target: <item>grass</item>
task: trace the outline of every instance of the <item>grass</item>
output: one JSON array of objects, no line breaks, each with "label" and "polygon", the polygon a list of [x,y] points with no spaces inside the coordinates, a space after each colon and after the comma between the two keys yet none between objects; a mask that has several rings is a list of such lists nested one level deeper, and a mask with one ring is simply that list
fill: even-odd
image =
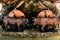
[{"label": "grass", "polygon": [[0,39],[5,40],[60,40],[60,35],[54,35],[56,36],[44,37],[24,37],[24,38],[11,36],[1,36],[1,38]]}]

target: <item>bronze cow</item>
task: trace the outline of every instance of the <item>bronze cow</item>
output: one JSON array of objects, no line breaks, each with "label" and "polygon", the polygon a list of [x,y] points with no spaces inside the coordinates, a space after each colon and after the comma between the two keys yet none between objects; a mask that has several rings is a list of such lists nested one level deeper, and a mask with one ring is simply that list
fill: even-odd
[{"label": "bronze cow", "polygon": [[34,20],[34,24],[37,25],[38,24],[39,25],[43,25],[41,26],[40,26],[42,30],[43,32],[45,27],[47,24],[48,26],[47,30],[49,27],[50,27],[54,29],[55,29],[58,24],[59,26],[59,20],[56,18],[37,18],[35,19]]},{"label": "bronze cow", "polygon": [[[16,27],[14,26],[15,24],[18,29],[18,31],[25,30],[23,28],[27,26],[28,24],[28,19],[23,19],[19,18],[21,19],[9,18],[5,18],[7,19],[3,19],[3,25],[5,28],[6,31],[7,29],[8,24],[10,24],[10,29],[11,27],[14,28]],[[12,25],[13,25],[13,26],[12,27]]]}]

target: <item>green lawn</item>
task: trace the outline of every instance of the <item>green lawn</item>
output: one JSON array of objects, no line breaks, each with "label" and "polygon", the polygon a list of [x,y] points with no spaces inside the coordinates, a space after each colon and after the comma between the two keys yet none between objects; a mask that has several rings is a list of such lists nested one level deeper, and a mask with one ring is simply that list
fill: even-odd
[{"label": "green lawn", "polygon": [[54,36],[48,37],[33,37],[35,38],[29,37],[31,38],[28,37],[24,38],[16,37],[8,36],[10,37],[6,36],[2,36],[0,39],[3,40],[60,40],[60,36],[58,35]]}]

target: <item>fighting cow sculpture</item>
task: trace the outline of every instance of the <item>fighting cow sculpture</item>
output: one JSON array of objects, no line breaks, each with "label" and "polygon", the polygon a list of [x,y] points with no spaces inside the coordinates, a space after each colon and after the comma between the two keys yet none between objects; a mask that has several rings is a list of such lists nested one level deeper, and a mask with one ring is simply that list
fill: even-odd
[{"label": "fighting cow sculpture", "polygon": [[37,18],[35,19],[34,20],[34,24],[37,25],[41,25],[39,26],[42,30],[43,32],[44,30],[44,29],[46,26],[47,25],[49,26],[45,29],[53,28],[55,31],[56,28],[59,24],[59,20],[56,18]]},{"label": "fighting cow sculpture", "polygon": [[[3,19],[3,22],[2,27],[4,27],[6,31],[8,29],[8,25],[11,24],[9,27],[11,28],[9,29],[17,27],[19,32],[20,31],[23,30],[21,31],[25,30],[23,28],[25,28],[26,27],[28,23],[28,19],[16,19],[12,18],[14,19],[10,18],[5,18],[7,19]],[[16,25],[17,26],[12,26],[12,25]],[[16,30],[16,29],[15,28],[15,30]],[[21,29],[21,28],[22,28],[22,29]]]},{"label": "fighting cow sculpture", "polygon": [[[3,19],[3,24],[2,24],[2,27],[4,27],[5,28],[5,30],[8,30],[8,27],[10,30],[13,30],[13,29],[16,30],[17,29],[18,31],[24,31],[25,28],[27,28],[27,26],[30,27],[30,25],[34,25],[34,27],[31,27],[31,28],[36,28],[41,31],[42,30],[42,31],[45,31],[45,29],[49,29],[52,28],[54,31],[59,24],[59,19],[50,10],[45,10],[39,13],[36,19],[36,18],[35,19],[33,18],[32,20],[33,20],[34,23],[31,24],[29,24],[29,20],[28,19],[27,20],[23,12],[19,11],[19,10],[13,10],[13,11],[11,11],[9,14],[8,17]],[[46,27],[47,24],[48,26]],[[29,25],[29,26],[28,25]]]},{"label": "fighting cow sculpture", "polygon": [[39,26],[43,32],[44,30],[44,29],[46,26],[47,24],[48,26],[46,29],[50,28],[48,27],[55,29],[56,29],[57,25],[59,25],[59,19],[49,10],[45,10],[41,12],[40,12],[37,17],[37,18],[34,19],[34,25],[39,25]]},{"label": "fighting cow sculpture", "polygon": [[[6,25],[11,24],[10,26],[12,26],[12,25],[16,25],[18,29],[19,32],[20,30],[24,30],[24,29],[20,29],[23,28],[23,26],[26,26],[28,22],[28,19],[25,18],[25,15],[23,14],[24,13],[18,10],[14,10],[9,13],[8,17],[3,19],[3,24],[2,25],[3,25],[3,27],[5,27],[5,30],[7,30],[8,29],[8,26]],[[22,27],[21,26],[22,26]],[[11,28],[11,27],[10,28]],[[15,28],[15,27],[14,27]]]}]

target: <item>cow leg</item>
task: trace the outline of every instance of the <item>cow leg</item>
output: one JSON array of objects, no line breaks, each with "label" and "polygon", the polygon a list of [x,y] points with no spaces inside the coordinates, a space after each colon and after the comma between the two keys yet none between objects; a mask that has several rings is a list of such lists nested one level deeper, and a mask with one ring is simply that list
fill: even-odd
[{"label": "cow leg", "polygon": [[25,25],[20,25],[20,32],[24,31],[25,27]]},{"label": "cow leg", "polygon": [[21,32],[22,30],[22,25],[18,25],[18,31]]},{"label": "cow leg", "polygon": [[6,31],[10,31],[10,28],[9,23],[5,25],[5,27]]},{"label": "cow leg", "polygon": [[57,29],[58,31],[59,29],[59,24],[58,22]]},{"label": "cow leg", "polygon": [[56,26],[55,24],[55,29],[53,30],[58,31],[59,30],[58,26],[59,28],[59,24],[57,24]]},{"label": "cow leg", "polygon": [[2,26],[5,31],[7,30],[7,24],[5,23],[3,23]]},{"label": "cow leg", "polygon": [[44,30],[45,25],[44,24],[41,28],[43,32]]},{"label": "cow leg", "polygon": [[5,27],[5,31],[7,31],[7,24]]},{"label": "cow leg", "polygon": [[60,25],[55,25],[55,30],[58,30],[58,26]]},{"label": "cow leg", "polygon": [[5,28],[5,31],[7,31],[7,27],[8,23],[3,23]]},{"label": "cow leg", "polygon": [[18,30],[20,33],[20,26],[18,24]]},{"label": "cow leg", "polygon": [[52,27],[52,31],[55,31],[56,27],[54,24]]},{"label": "cow leg", "polygon": [[2,26],[3,30],[5,30],[5,27],[3,23]]},{"label": "cow leg", "polygon": [[16,31],[18,31],[18,27],[16,23],[15,22],[14,29]]}]

